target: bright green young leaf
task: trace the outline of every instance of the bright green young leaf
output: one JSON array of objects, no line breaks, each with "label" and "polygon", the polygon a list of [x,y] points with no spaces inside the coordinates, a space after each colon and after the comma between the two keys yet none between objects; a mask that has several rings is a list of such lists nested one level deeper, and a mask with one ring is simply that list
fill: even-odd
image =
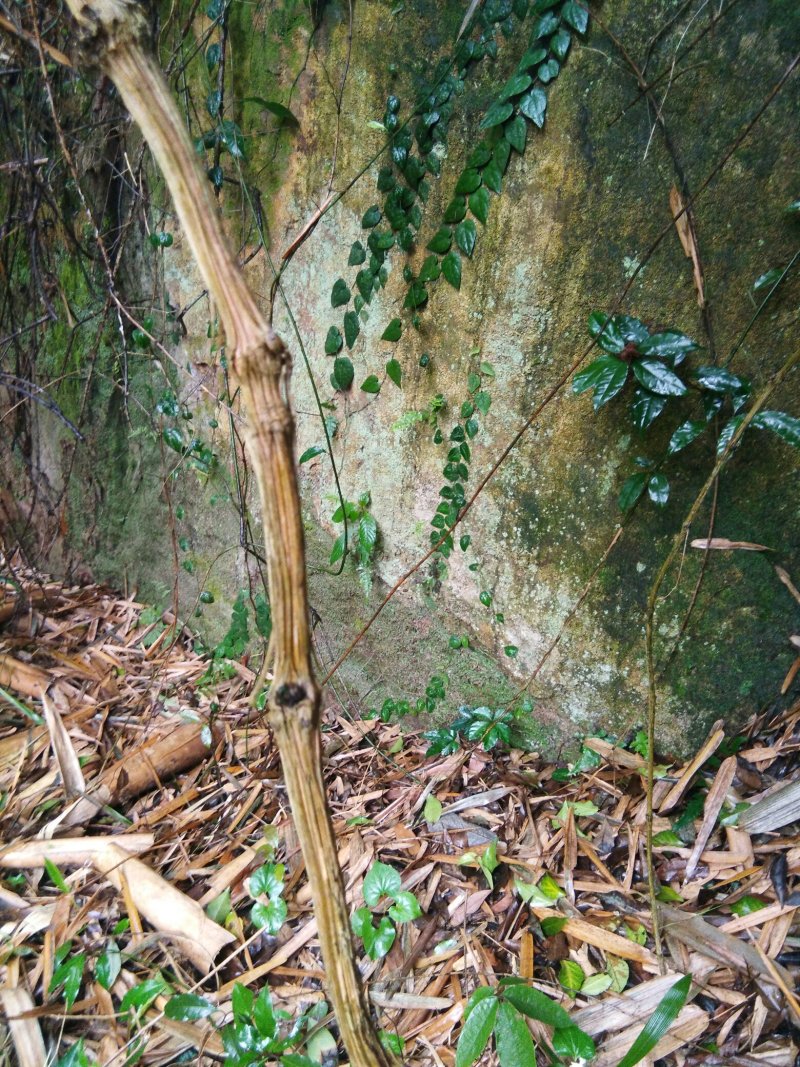
[{"label": "bright green young leaf", "polygon": [[423,811],[423,816],[426,821],[431,824],[438,822],[442,813],[442,803],[432,794],[427,797]]},{"label": "bright green young leaf", "polygon": [[198,995],[189,993],[175,995],[168,1000],[164,1007],[164,1013],[167,1018],[178,1021],[190,1022],[208,1017],[216,1010],[216,1006],[206,999]]},{"label": "bright green young leaf", "polygon": [[131,1008],[138,1008],[143,1009],[147,1007],[159,996],[169,991],[167,983],[159,976],[139,983],[127,991],[120,1004],[120,1011],[125,1012]]},{"label": "bright green young leaf", "polygon": [[542,920],[540,924],[545,937],[551,937],[561,932],[568,921],[568,918],[556,917],[548,917]]},{"label": "bright green young leaf", "polygon": [[497,101],[491,105],[480,124],[481,129],[488,129],[499,125],[505,122],[512,114],[514,109],[512,104],[507,101]]},{"label": "bright green young leaf", "polygon": [[627,380],[629,367],[627,363],[610,355],[601,357],[593,362],[583,371],[578,373],[573,380],[572,388],[574,393],[579,394],[589,389],[594,389],[593,406],[595,411],[607,403],[622,390]]},{"label": "bright green young leaf", "polygon": [[68,1051],[55,1062],[53,1067],[89,1067],[89,1061],[85,1051],[84,1039],[81,1038],[71,1046]]},{"label": "bright green young leaf", "polygon": [[552,904],[552,900],[534,884],[524,882],[519,879],[515,879],[515,888],[523,901],[530,904],[535,907],[550,907]]},{"label": "bright green young leaf", "polygon": [[287,917],[287,905],[281,897],[272,898],[266,903],[259,902],[253,905],[250,914],[251,920],[256,927],[264,930],[273,935],[279,932]]},{"label": "bright green young leaf", "polygon": [[686,975],[673,985],[666,993],[626,1054],[617,1067],[633,1067],[648,1055],[666,1033],[679,1014],[686,1002],[691,986],[691,977]]},{"label": "bright green young leaf", "polygon": [[500,1003],[494,1028],[495,1045],[501,1067],[521,1067],[521,1065],[531,1065],[535,1063],[535,1050],[528,1026],[523,1017],[511,1004],[504,1000]]},{"label": "bright green young leaf", "polygon": [[95,967],[95,977],[104,989],[109,990],[116,980],[121,970],[121,955],[117,944],[114,940],[110,940],[105,951],[97,960]]},{"label": "bright green young leaf", "polygon": [[657,359],[643,358],[633,362],[633,372],[640,383],[651,392],[660,396],[682,396],[686,394],[687,388],[680,378],[663,363]]},{"label": "bright green young leaf", "polygon": [[618,500],[619,507],[624,511],[628,511],[634,506],[641,496],[646,486],[650,476],[645,472],[640,472],[629,477],[623,484]]},{"label": "bright green young leaf", "polygon": [[422,915],[422,910],[416,897],[411,892],[400,890],[395,895],[395,904],[388,909],[388,914],[395,923],[400,924],[406,923],[418,918]]},{"label": "bright green young leaf", "polygon": [[354,377],[354,369],[351,360],[347,357],[338,357],[334,362],[333,378],[336,384],[336,388],[340,390],[347,390],[351,387]]},{"label": "bright green young leaf", "polygon": [[746,895],[730,906],[731,913],[739,917],[743,917],[763,909],[766,905],[758,898],[750,895]]},{"label": "bright green young leaf", "polygon": [[561,1028],[571,1025],[569,1014],[557,1003],[541,992],[525,984],[503,984],[503,997],[511,1003],[520,1012],[532,1019],[538,1020],[548,1026],[555,1028]]},{"label": "bright green young leaf", "polygon": [[370,375],[365,380],[360,387],[363,392],[370,394],[378,394],[381,388],[381,381],[374,375]]},{"label": "bright green young leaf", "polygon": [[342,558],[345,548],[345,534],[341,533],[336,539],[333,546],[329,560],[330,564],[334,564]]},{"label": "bright green young leaf", "polygon": [[671,455],[676,453],[687,447],[690,444],[706,430],[707,426],[706,422],[701,420],[699,421],[687,420],[673,432],[667,447],[667,453]]},{"label": "bright green young leaf", "polygon": [[285,868],[283,864],[266,863],[255,870],[249,879],[249,889],[251,896],[255,898],[261,896],[278,897],[283,893],[284,884]]},{"label": "bright green young leaf", "polygon": [[402,367],[398,360],[392,359],[386,363],[386,372],[391,381],[399,388],[401,388],[402,378]]},{"label": "bright green young leaf", "polygon": [[589,1061],[596,1055],[596,1047],[592,1038],[577,1026],[570,1025],[556,1031],[553,1036],[553,1047],[555,1052],[567,1062],[574,1063],[579,1063],[583,1061]]},{"label": "bright green young leaf", "polygon": [[571,960],[562,960],[560,964],[558,979],[563,988],[568,992],[573,993],[580,991],[585,980],[585,975],[580,965]]},{"label": "bright green young leaf", "polygon": [[45,869],[52,883],[63,893],[70,893],[69,887],[58,867],[54,862],[45,856]]},{"label": "bright green young leaf", "polygon": [[397,893],[401,891],[401,877],[398,871],[390,866],[379,861],[375,861],[365,877],[363,887],[364,902],[370,907],[375,907],[384,895],[394,899]]},{"label": "bright green young leaf", "polygon": [[446,280],[456,289],[460,289],[462,272],[461,267],[461,259],[457,252],[451,250],[444,258],[442,262],[442,272]]},{"label": "bright green young leaf", "polygon": [[498,1013],[499,1002],[489,987],[481,987],[487,991],[477,1002],[474,995],[471,1000],[459,1038],[456,1054],[456,1067],[471,1067],[480,1057],[484,1051],[494,1028]]},{"label": "bright green young leaf", "polygon": [[86,958],[85,953],[78,953],[63,960],[54,971],[51,979],[49,988],[51,992],[63,984],[63,992],[64,1002],[68,1011],[72,1008],[81,986]]}]

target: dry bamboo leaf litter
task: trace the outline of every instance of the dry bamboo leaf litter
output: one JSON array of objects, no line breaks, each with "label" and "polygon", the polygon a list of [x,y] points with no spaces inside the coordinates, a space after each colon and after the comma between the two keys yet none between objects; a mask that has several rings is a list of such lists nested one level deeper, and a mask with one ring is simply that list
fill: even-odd
[{"label": "dry bamboo leaf litter", "polygon": [[[790,1063],[797,1050],[791,1025],[800,955],[800,851],[796,844],[800,706],[733,739],[717,724],[697,757],[684,766],[667,765],[656,791],[656,866],[672,972],[661,978],[652,945],[643,860],[644,758],[602,738],[587,739],[592,767],[572,775],[528,754],[474,750],[426,761],[425,742],[391,724],[354,720],[345,707],[327,712],[328,787],[351,909],[363,905],[363,881],[376,860],[392,867],[422,905],[423,917],[404,927],[386,958],[363,963],[381,1026],[406,1038],[405,1063],[452,1065],[464,1007],[476,987],[518,974],[563,1005],[598,1042],[598,1063],[615,1064],[670,985],[684,972],[695,979],[692,996],[656,1051],[668,1067],[706,1062]],[[216,1027],[164,1018],[170,993],[197,993],[228,1011],[235,983],[271,988],[276,1004],[294,1015],[324,1004],[324,976],[306,879],[271,738],[244,701],[239,672],[204,687],[208,661],[194,652],[187,631],[163,639],[174,619],[139,627],[140,604],[95,586],[69,587],[26,573],[13,561],[24,595],[14,604],[0,598],[0,684],[30,715],[0,697],[0,787],[3,791],[0,903],[4,950],[0,983],[8,1040],[36,1029],[48,1049],[63,1055],[80,1038],[97,1062],[122,1062],[132,1036],[119,1012],[122,996],[159,976],[170,985],[141,1015],[144,1063],[192,1054],[198,1064],[219,1063],[224,1053]],[[286,865],[286,918],[275,935],[252,926],[250,879],[269,856]],[[589,982],[626,966],[624,991],[568,994],[558,977],[564,960],[577,962]],[[66,1011],[63,983],[49,990],[65,941],[86,958],[77,997]],[[125,958],[122,974],[108,990],[97,981],[98,968],[112,941]],[[521,901],[515,880],[546,887],[548,901]],[[490,886],[479,860],[493,848],[497,861]],[[49,747],[56,736],[69,783],[68,791]],[[231,907],[226,929],[212,918],[221,899]],[[431,796],[442,804],[435,823],[422,815]],[[774,862],[783,856],[785,871],[776,889]]]}]

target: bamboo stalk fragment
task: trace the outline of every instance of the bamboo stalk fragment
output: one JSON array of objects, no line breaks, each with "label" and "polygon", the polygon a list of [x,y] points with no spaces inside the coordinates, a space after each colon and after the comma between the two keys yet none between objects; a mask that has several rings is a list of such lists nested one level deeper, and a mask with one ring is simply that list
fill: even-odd
[{"label": "bamboo stalk fragment", "polygon": [[288,400],[291,360],[288,351],[267,322],[246,285],[220,225],[216,205],[163,76],[150,51],[144,47],[147,31],[143,8],[128,0],[67,0],[83,33],[85,49],[114,81],[127,108],[139,126],[164,175],[187,240],[222,320],[234,378],[239,386],[247,415],[246,444],[260,490],[273,627],[274,663],[268,713],[281,756],[288,794],[310,881],[330,994],[352,1067],[389,1067],[392,1061],[378,1040],[355,961],[343,884],[321,772],[319,727],[320,695],[311,667],[304,542],[294,456],[294,422]]}]

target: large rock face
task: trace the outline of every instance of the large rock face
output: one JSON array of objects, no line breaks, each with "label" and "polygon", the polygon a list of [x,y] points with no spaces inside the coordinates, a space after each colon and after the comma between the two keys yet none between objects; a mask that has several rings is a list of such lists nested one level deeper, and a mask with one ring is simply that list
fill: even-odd
[{"label": "large rock face", "polygon": [[[430,560],[414,573],[343,666],[336,694],[369,708],[389,696],[414,700],[434,673],[448,675],[446,713],[462,702],[507,707],[534,671],[529,737],[538,744],[603,727],[617,734],[643,722],[646,704],[643,628],[647,595],[661,562],[715,459],[711,432],[665,464],[672,494],[662,509],[645,500],[626,518],[616,500],[639,455],[660,459],[673,429],[696,409],[688,399],[669,409],[644,437],[631,426],[628,393],[594,414],[589,397],[552,389],[586,347],[588,315],[618,306],[655,330],[674,326],[704,346],[693,363],[718,363],[764,387],[796,347],[797,283],[791,273],[744,336],[767,290],[752,291],[755,278],[792,260],[800,227],[784,210],[797,195],[797,74],[791,75],[762,113],[800,38],[796,4],[763,0],[728,5],[713,25],[711,8],[665,0],[645,5],[609,0],[550,85],[545,128],[528,125],[526,151],[513,155],[456,291],[442,278],[433,284],[415,330],[404,307],[404,266],[419,272],[466,160],[481,138],[479,123],[524,51],[533,18],[498,37],[498,56],[476,64],[454,106],[439,177],[431,177],[416,250],[390,252],[386,285],[373,296],[349,356],[356,368],[353,389],[334,393],[325,336],[353,305],[332,309],[330,291],[340,277],[357,293],[350,245],[367,239],[361,216],[384,196],[376,191],[386,97],[396,93],[404,121],[422,79],[452,48],[466,4],[364,2],[353,5],[352,38],[346,4],[325,4],[312,40],[306,4],[285,2],[263,19],[235,0],[230,9],[227,95],[249,140],[244,175],[257,191],[274,263],[332,190],[346,191],[297,251],[282,274],[274,322],[297,356],[293,390],[298,416],[298,454],[325,441],[309,374],[336,425],[334,451],[346,500],[369,493],[379,532],[373,591],[367,601],[350,562],[337,577],[326,561],[341,526],[330,521],[338,503],[329,460],[323,455],[301,466],[320,657],[326,669],[359,630],[391,585],[426,552],[450,443],[447,438],[481,363],[490,361],[496,375],[481,382],[492,402],[471,445],[468,496],[541,403],[553,396],[489,481],[458,532],[471,535],[470,548],[452,553],[444,576]],[[797,452],[775,435],[753,429],[708,498],[664,587],[656,618],[661,737],[665,747],[689,747],[717,716],[741,719],[774,700],[794,656],[789,643],[798,608],[773,569],[779,563],[799,580]],[[186,470],[165,482],[160,414],[136,434],[113,398],[92,416],[105,492],[88,507],[85,487],[70,488],[72,542],[99,574],[138,585],[144,597],[165,599],[178,571],[181,610],[189,616],[202,589],[217,599],[198,622],[219,633],[235,596],[254,570],[243,551],[237,504],[253,488],[233,470],[226,410],[215,401],[224,389],[205,299],[182,318],[188,334],[174,350],[182,370],[167,372],[219,460],[210,480]],[[691,264],[669,219],[673,185],[695,197],[694,222],[708,309],[700,309]],[[163,285],[174,308],[187,307],[202,290],[178,231],[163,255]],[[232,157],[223,152],[223,208],[246,256],[257,251],[257,235]],[[131,381],[152,411],[164,384],[152,354],[135,365]],[[54,483],[64,476],[54,422],[39,414],[42,463]],[[702,552],[688,546],[713,526],[713,536],[766,545],[770,551]],[[277,130],[269,111],[244,97],[289,103],[300,127]],[[249,276],[266,303],[273,277],[262,250],[248,263]],[[403,365],[402,390],[386,379],[377,396],[357,388],[371,374],[383,380],[390,357]],[[766,405],[799,415],[794,373]],[[431,422],[407,414],[426,411],[439,393],[444,443],[433,444]],[[380,339],[395,316],[404,322],[399,343]],[[643,99],[630,60],[653,89]],[[93,460],[88,446],[80,459],[88,481]],[[202,70],[188,67],[200,100]],[[452,636],[469,636],[469,648],[452,648]]]}]

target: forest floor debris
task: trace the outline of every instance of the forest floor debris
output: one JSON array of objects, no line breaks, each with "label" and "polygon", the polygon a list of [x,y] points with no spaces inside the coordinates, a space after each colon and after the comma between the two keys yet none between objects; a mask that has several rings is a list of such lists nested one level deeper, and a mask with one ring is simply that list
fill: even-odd
[{"label": "forest floor debris", "polygon": [[[766,713],[733,737],[718,723],[693,761],[660,764],[654,790],[654,842],[664,956],[655,955],[645,859],[646,761],[641,739],[587,738],[573,763],[559,764],[533,753],[469,743],[449,755],[426,756],[428,741],[396,723],[354,717],[352,708],[328,706],[323,725],[327,785],[349,902],[360,917],[362,968],[382,1029],[404,1041],[404,1063],[452,1067],[465,1007],[475,989],[514,974],[561,1005],[597,1045],[596,1067],[615,1067],[667,990],[684,974],[692,977],[690,998],[644,1063],[792,1067],[800,1053],[800,1009],[795,991],[800,964],[800,701],[779,714]],[[70,587],[27,571],[15,559],[3,565],[0,592],[0,1009],[0,1064],[221,1063],[230,1052],[232,1011],[244,1018],[265,986],[305,1055],[329,1065],[336,1024],[328,1012],[313,909],[269,731],[246,701],[255,676],[244,659],[211,659],[194,651],[191,632],[100,585]]]}]

